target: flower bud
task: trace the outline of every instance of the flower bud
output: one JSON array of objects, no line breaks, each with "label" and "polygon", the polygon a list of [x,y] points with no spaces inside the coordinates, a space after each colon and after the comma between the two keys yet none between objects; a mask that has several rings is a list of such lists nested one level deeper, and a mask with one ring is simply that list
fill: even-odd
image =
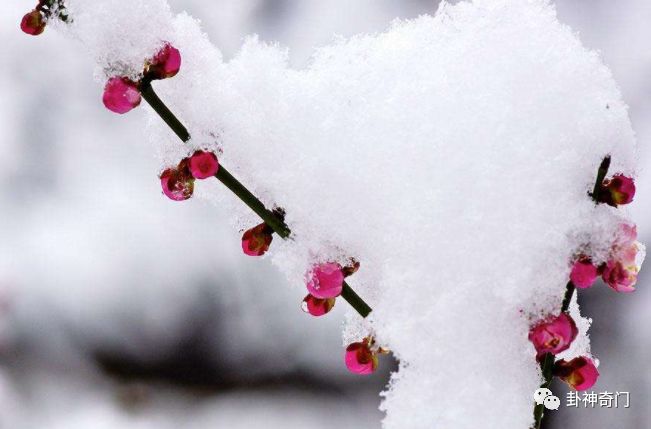
[{"label": "flower bud", "polygon": [[189,166],[192,176],[197,179],[204,179],[215,176],[219,168],[218,160],[215,153],[198,150],[190,157]]},{"label": "flower bud", "polygon": [[141,96],[137,84],[125,77],[112,77],[107,82],[104,89],[103,102],[106,108],[118,114],[123,114],[131,110],[139,105],[141,101]]},{"label": "flower bud", "polygon": [[578,288],[588,288],[592,286],[598,276],[598,268],[593,265],[589,257],[580,257],[573,265],[570,275],[570,281]]},{"label": "flower bud", "polygon": [[169,168],[163,171],[160,177],[163,193],[172,200],[177,201],[181,201],[189,199],[192,196],[194,188],[194,179],[190,173],[187,164],[187,159],[182,160],[177,168]]},{"label": "flower bud", "polygon": [[581,356],[573,359],[568,362],[563,359],[556,362],[553,368],[553,374],[561,379],[574,389],[580,391],[586,390],[592,387],[598,379],[599,373],[593,361],[586,357]]},{"label": "flower bud", "polygon": [[616,174],[610,179],[606,179],[603,183],[597,199],[598,202],[605,203],[611,206],[615,207],[619,205],[623,205],[631,203],[635,195],[636,189],[634,181],[632,178],[620,174]]},{"label": "flower bud", "polygon": [[325,315],[331,311],[335,304],[335,298],[321,299],[315,297],[310,294],[308,294],[303,301],[302,307],[305,312],[313,316],[317,317]]},{"label": "flower bud", "polygon": [[529,339],[533,344],[537,352],[537,359],[539,360],[549,353],[556,355],[568,349],[573,340],[577,337],[578,331],[575,323],[569,315],[563,312],[555,318],[547,321],[543,321],[534,326],[529,333]]},{"label": "flower bud", "polygon": [[310,294],[317,298],[323,299],[334,298],[340,295],[343,289],[344,275],[341,265],[333,262],[329,262],[316,265],[312,267],[311,271],[307,273],[307,278],[306,285]]},{"label": "flower bud", "polygon": [[263,256],[268,250],[273,238],[273,231],[266,223],[262,223],[244,232],[242,239],[242,248],[245,254],[251,256]]},{"label": "flower bud", "polygon": [[179,72],[181,65],[181,56],[179,51],[169,43],[165,43],[163,47],[153,58],[146,67],[145,74],[152,79],[162,79],[174,77]]},{"label": "flower bud", "polygon": [[35,36],[40,35],[44,30],[46,26],[45,16],[38,10],[35,9],[28,13],[22,18],[20,26],[22,31],[27,34]]},{"label": "flower bud", "polygon": [[372,340],[367,338],[360,342],[356,342],[351,344],[346,348],[345,357],[346,366],[349,371],[356,374],[365,375],[371,374],[378,368],[378,359],[377,352],[372,350]]}]

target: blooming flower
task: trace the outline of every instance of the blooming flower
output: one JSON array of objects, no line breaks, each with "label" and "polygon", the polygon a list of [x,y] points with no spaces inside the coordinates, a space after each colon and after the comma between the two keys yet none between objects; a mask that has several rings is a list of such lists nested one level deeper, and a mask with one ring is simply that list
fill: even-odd
[{"label": "blooming flower", "polygon": [[589,258],[585,257],[580,257],[573,265],[570,275],[570,280],[577,288],[588,288],[592,286],[598,276],[598,268],[594,266]]},{"label": "blooming flower", "polygon": [[577,337],[578,331],[575,323],[569,315],[563,312],[558,316],[551,320],[540,322],[531,329],[529,333],[529,339],[533,344],[537,352],[537,359],[541,359],[545,354],[550,353],[555,355],[568,349],[573,340]]},{"label": "blooming flower", "polygon": [[586,357],[581,356],[573,359],[568,362],[563,359],[556,362],[553,369],[553,374],[557,376],[564,381],[575,390],[581,391],[589,389],[596,383],[599,373],[593,361]]},{"label": "blooming flower", "polygon": [[107,82],[104,89],[103,102],[106,108],[118,114],[123,114],[131,110],[139,105],[141,101],[141,96],[136,83],[124,77],[112,77]]},{"label": "blooming flower", "polygon": [[634,181],[632,178],[620,174],[616,174],[610,179],[606,179],[603,183],[597,199],[600,202],[605,203],[614,207],[632,202],[635,195],[636,189]]},{"label": "blooming flower", "polygon": [[194,188],[194,179],[190,173],[187,164],[187,159],[183,159],[177,168],[169,168],[163,171],[160,177],[163,193],[172,200],[177,201],[181,201],[189,199],[192,196]]},{"label": "blooming flower", "polygon": [[309,294],[304,298],[302,307],[305,312],[313,316],[318,317],[326,314],[331,311],[335,304],[335,298],[320,299]]},{"label": "blooming flower", "polygon": [[192,176],[197,179],[204,179],[215,176],[219,168],[218,160],[215,153],[198,150],[189,158],[189,166]]},{"label": "blooming flower", "polygon": [[349,371],[356,374],[365,375],[371,374],[378,368],[378,360],[377,351],[372,350],[372,340],[366,338],[361,342],[356,342],[351,344],[346,348],[345,357],[345,362]]},{"label": "blooming flower", "polygon": [[331,262],[314,265],[309,273],[308,271],[306,285],[310,294],[317,298],[323,299],[334,298],[340,295],[343,289],[344,275],[343,270],[340,264]]},{"label": "blooming flower", "polygon": [[273,231],[266,223],[262,223],[244,232],[242,239],[242,248],[245,254],[251,256],[260,256],[265,254],[269,248],[273,238]]},{"label": "blooming flower", "polygon": [[605,264],[602,275],[603,280],[615,291],[627,293],[635,291],[635,286],[637,281],[637,277],[646,254],[645,246],[641,243],[637,241],[637,231],[634,225],[623,224],[621,228],[622,236],[618,243],[614,245],[611,257]]},{"label": "blooming flower", "polygon": [[45,18],[40,11],[35,9],[28,13],[22,18],[20,26],[22,31],[27,34],[35,36],[41,34],[44,30],[46,26]]},{"label": "blooming flower", "polygon": [[169,43],[166,43],[163,47],[153,58],[146,67],[146,74],[153,79],[162,79],[174,77],[179,72],[181,65],[181,56],[179,51]]}]

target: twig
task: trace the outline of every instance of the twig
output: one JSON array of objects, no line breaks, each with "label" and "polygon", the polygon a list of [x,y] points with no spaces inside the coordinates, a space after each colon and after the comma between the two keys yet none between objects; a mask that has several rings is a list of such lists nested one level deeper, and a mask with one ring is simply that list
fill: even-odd
[{"label": "twig", "polygon": [[[286,239],[290,237],[291,231],[287,225],[273,212],[267,209],[261,201],[254,195],[221,164],[215,177],[219,180],[232,192],[253,211],[271,228],[282,238]],[[149,80],[143,79],[140,85],[140,91],[143,98],[183,142],[188,142],[191,137],[187,129],[156,94]],[[364,318],[368,316],[373,309],[344,281],[341,296]]]}]

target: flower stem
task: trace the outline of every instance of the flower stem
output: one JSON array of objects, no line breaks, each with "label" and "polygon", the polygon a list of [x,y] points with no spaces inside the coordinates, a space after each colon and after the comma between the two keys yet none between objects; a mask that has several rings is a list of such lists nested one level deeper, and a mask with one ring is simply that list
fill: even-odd
[{"label": "flower stem", "polygon": [[344,281],[341,296],[343,298],[364,318],[368,316],[372,310],[360,296]]},{"label": "flower stem", "polygon": [[610,167],[611,159],[610,155],[607,155],[602,161],[599,167],[598,172],[593,191],[590,195],[593,200],[598,204],[599,195],[601,191],[601,187],[604,180]]},{"label": "flower stem", "polygon": [[158,96],[151,85],[151,81],[144,79],[143,80],[140,85],[140,91],[142,96],[147,102],[166,123],[183,142],[188,142],[190,139],[190,135],[187,129],[169,109]]},{"label": "flower stem", "polygon": [[[221,164],[215,177],[220,181],[243,202],[252,210],[271,228],[283,239],[289,238],[291,231],[287,225],[273,212],[267,209],[261,201],[254,195]],[[140,85],[140,91],[143,98],[183,142],[188,142],[191,137],[187,129],[158,96],[152,86],[150,80],[143,79]],[[373,310],[368,305],[345,281],[341,295],[364,319]]]},{"label": "flower stem", "polygon": [[[549,388],[552,378],[552,370],[554,362],[554,355],[550,353],[546,353],[541,363],[541,368],[544,380],[544,382],[539,386],[542,388]],[[542,419],[544,415],[544,404],[536,404],[534,408],[534,417],[535,421],[533,429],[540,429],[542,423]]]},{"label": "flower stem", "polygon": [[573,294],[576,288],[574,284],[571,281],[567,283],[566,287],[566,291],[562,304],[561,308],[561,312],[566,312],[568,311],[570,302]]}]

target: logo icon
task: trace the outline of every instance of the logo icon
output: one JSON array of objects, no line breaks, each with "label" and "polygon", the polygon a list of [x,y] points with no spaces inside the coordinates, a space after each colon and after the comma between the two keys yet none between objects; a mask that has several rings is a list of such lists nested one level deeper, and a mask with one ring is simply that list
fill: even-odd
[{"label": "logo icon", "polygon": [[560,406],[560,399],[552,394],[551,390],[547,388],[538,388],[534,393],[534,400],[537,405],[544,405],[546,409],[553,410],[558,410]]}]

